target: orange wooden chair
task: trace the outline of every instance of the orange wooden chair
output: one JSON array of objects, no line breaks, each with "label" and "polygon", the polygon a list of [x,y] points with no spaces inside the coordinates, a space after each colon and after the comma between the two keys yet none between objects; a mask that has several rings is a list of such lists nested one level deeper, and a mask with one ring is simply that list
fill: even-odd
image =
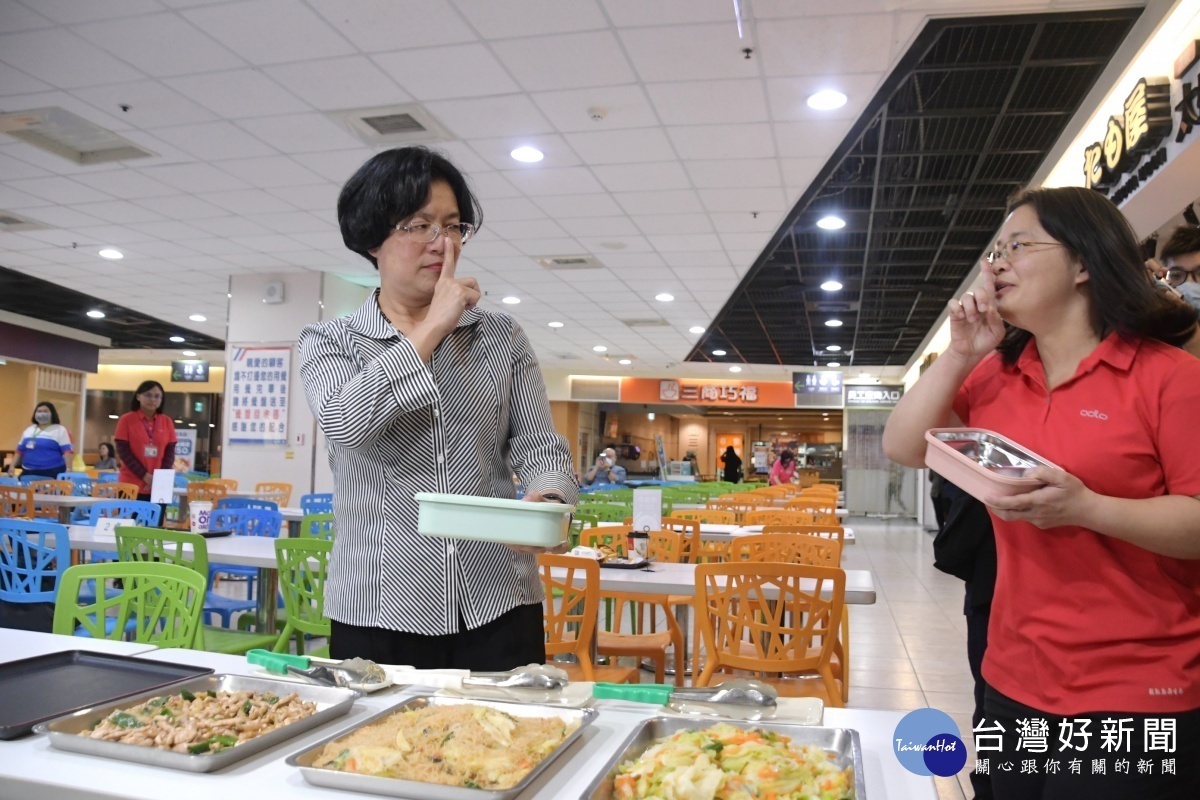
[{"label": "orange wooden chair", "polygon": [[[597,632],[597,653],[611,657],[634,657],[639,663],[643,657],[655,661],[655,683],[664,683],[668,647],[674,647],[675,685],[682,686],[685,672],[685,646],[683,633],[674,615],[667,595],[613,592],[602,596],[617,601],[613,622],[613,632],[601,631]],[[672,530],[649,531],[648,556],[651,560],[662,563],[680,563],[683,550],[682,535]],[[632,633],[620,633],[625,606],[636,609]],[[660,609],[665,615],[668,630],[661,632],[656,631],[657,613]]]},{"label": "orange wooden chair", "polygon": [[765,525],[762,533],[785,533],[800,534],[836,540],[840,545],[845,546],[844,535],[844,528],[840,525],[812,525],[779,524],[775,525]]},{"label": "orange wooden chair", "polygon": [[198,481],[189,483],[187,487],[187,498],[189,503],[197,501],[208,501],[215,502],[226,497],[227,493],[231,490],[225,482],[216,480]]},{"label": "orange wooden chair", "polygon": [[[832,664],[841,619],[845,609],[845,573],[840,569],[774,562],[699,564],[695,573],[697,622],[706,650],[706,664],[694,683],[699,687],[720,684],[718,673],[740,670],[758,673],[759,678],[775,686],[783,696],[818,696],[829,706],[844,707],[843,691]],[[802,584],[809,580],[816,582],[811,589]]]},{"label": "orange wooden chair", "polygon": [[134,484],[117,482],[112,482],[108,483],[97,483],[93,485],[91,493],[93,497],[117,500],[136,500],[138,487]]},{"label": "orange wooden chair", "polygon": [[737,524],[738,518],[738,512],[724,509],[705,508],[707,509],[674,509],[671,518],[697,521],[701,523],[720,524]]},{"label": "orange wooden chair", "polygon": [[[565,670],[572,681],[638,682],[638,669],[612,665],[604,666],[593,663],[592,647],[596,632],[600,595],[599,563],[592,559],[544,553],[537,557],[545,595],[544,610],[547,662]],[[553,655],[571,654],[577,658],[578,664],[554,661]],[[564,568],[568,572],[564,578],[557,578],[551,573],[554,567]],[[582,573],[584,586],[575,586],[575,580]]]},{"label": "orange wooden chair", "polygon": [[743,514],[742,525],[762,525],[785,524],[791,525],[800,524],[811,524],[812,520],[811,515],[803,511],[792,509],[761,509]]},{"label": "orange wooden chair", "polygon": [[225,485],[227,491],[238,491],[238,482],[236,479],[224,478],[210,478],[203,482]]},{"label": "orange wooden chair", "polygon": [[[694,519],[672,516],[661,517],[661,530],[675,531],[681,535],[682,553],[678,563],[693,563],[694,558],[701,550],[700,521]],[[628,517],[623,520],[623,524],[632,531],[633,517]]]},{"label": "orange wooden chair", "polygon": [[836,514],[836,499],[832,500],[800,497],[788,501],[784,507],[785,510],[806,512],[812,515],[812,524],[838,524],[838,518]]},{"label": "orange wooden chair", "polygon": [[293,488],[292,484],[283,482],[260,482],[255,485],[255,493],[269,493],[273,496],[263,499],[269,499],[275,502],[281,507],[289,505]]},{"label": "orange wooden chair", "polygon": [[[58,496],[71,496],[74,492],[74,482],[67,480],[44,479],[31,481],[26,485],[35,495],[40,494]],[[58,520],[59,512],[58,507],[49,505],[39,506],[35,504],[34,517]]]},{"label": "orange wooden chair", "polygon": [[0,517],[27,519],[33,520],[35,508],[33,496],[34,492],[27,487],[0,485]]}]

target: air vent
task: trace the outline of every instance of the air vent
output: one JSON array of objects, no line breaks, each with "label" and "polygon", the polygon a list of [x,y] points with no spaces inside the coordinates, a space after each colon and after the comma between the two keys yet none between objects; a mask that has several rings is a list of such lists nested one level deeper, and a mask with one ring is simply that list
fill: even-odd
[{"label": "air vent", "polygon": [[0,231],[5,232],[16,232],[48,229],[50,226],[32,220],[7,211],[0,211]]},{"label": "air vent", "polygon": [[580,360],[580,358],[577,354],[573,353],[565,352],[561,352],[552,354],[558,359],[561,360],[570,360],[568,361]]},{"label": "air vent", "polygon": [[597,269],[602,268],[603,264],[593,257],[584,255],[563,255],[561,256],[549,256],[537,258],[538,263],[548,270],[566,270]]},{"label": "air vent", "polygon": [[570,377],[571,390],[570,395],[572,400],[591,401],[610,401],[615,402],[620,400],[620,378],[613,378]]},{"label": "air vent", "polygon": [[637,318],[633,319],[628,319],[620,320],[622,323],[632,328],[659,327],[669,327],[670,323],[664,319],[660,318]]},{"label": "air vent", "polygon": [[329,116],[346,126],[351,132],[370,145],[387,145],[419,143],[450,140],[455,137],[428,112],[416,104],[402,105],[330,112]]},{"label": "air vent", "polygon": [[807,310],[811,312],[826,313],[854,312],[859,310],[859,302],[831,301],[814,301],[806,303]]},{"label": "air vent", "polygon": [[148,157],[156,155],[119,135],[60,107],[41,108],[0,114],[0,131],[20,140],[80,165],[90,165]]}]

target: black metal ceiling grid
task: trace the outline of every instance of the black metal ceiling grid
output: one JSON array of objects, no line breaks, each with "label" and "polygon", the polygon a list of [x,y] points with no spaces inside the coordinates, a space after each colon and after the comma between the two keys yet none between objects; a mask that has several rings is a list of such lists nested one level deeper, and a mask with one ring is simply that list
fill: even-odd
[{"label": "black metal ceiling grid", "polygon": [[[223,341],[166,322],[35,277],[0,266],[0,309],[29,317],[62,325],[109,338],[113,348],[134,349],[167,349],[224,350]],[[87,317],[88,310],[100,310],[106,315],[102,320]],[[170,342],[170,336],[183,336],[184,343]]]},{"label": "black metal ceiling grid", "polygon": [[[792,365],[823,365],[835,360],[846,366],[903,365],[913,355],[1002,222],[1007,197],[1029,181],[1136,20],[1141,9],[931,21],[749,271],[688,359]],[[837,214],[848,223],[841,231],[821,231],[815,222],[827,214]],[[822,292],[819,284],[833,278],[844,284],[840,292]],[[836,316],[844,326],[828,327],[823,323]],[[726,357],[712,356],[713,349],[727,350]]]}]

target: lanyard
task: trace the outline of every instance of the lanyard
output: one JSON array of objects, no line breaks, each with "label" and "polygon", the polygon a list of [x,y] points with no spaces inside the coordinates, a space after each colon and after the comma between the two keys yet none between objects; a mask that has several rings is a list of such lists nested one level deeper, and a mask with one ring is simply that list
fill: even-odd
[{"label": "lanyard", "polygon": [[152,420],[148,423],[144,416],[139,413],[139,420],[146,432],[149,441],[153,444],[154,435],[156,431],[158,414],[156,413]]}]

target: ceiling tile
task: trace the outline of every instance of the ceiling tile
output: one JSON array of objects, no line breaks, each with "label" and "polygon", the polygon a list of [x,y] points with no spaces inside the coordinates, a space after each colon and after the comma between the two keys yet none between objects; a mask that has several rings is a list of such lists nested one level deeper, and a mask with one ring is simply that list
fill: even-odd
[{"label": "ceiling tile", "polygon": [[189,195],[178,194],[173,196],[150,198],[134,201],[138,204],[162,214],[168,218],[187,223],[195,219],[223,216],[226,212],[222,209]]},{"label": "ceiling tile", "polygon": [[11,1],[5,3],[4,13],[0,15],[0,32],[13,32],[47,27],[51,25],[50,19],[22,5]]},{"label": "ceiling tile", "polygon": [[221,121],[155,129],[150,133],[171,145],[203,161],[213,161],[226,159],[268,156],[278,151],[228,122]]},{"label": "ceiling tile", "polygon": [[355,0],[351,3],[346,0],[309,0],[309,4],[334,28],[364,52],[376,52],[415,47],[423,47],[469,41],[476,38],[462,16],[446,0]]},{"label": "ceiling tile", "polygon": [[50,85],[6,64],[0,63],[0,96],[7,97],[14,97],[21,94],[45,91],[52,89]]},{"label": "ceiling tile", "polygon": [[118,198],[129,200],[170,195],[176,192],[175,188],[131,169],[91,174],[82,174],[73,178],[79,182]]},{"label": "ceiling tile", "polygon": [[286,156],[268,156],[268,157],[215,160],[213,165],[258,187],[269,188],[326,183],[324,178],[300,165],[297,160]]},{"label": "ceiling tile", "polygon": [[511,242],[516,240],[537,239],[566,238],[567,234],[559,225],[548,219],[538,220],[508,221],[489,221],[489,228],[495,234]]},{"label": "ceiling tile", "polygon": [[243,66],[245,61],[219,44],[175,13],[157,13],[79,25],[72,29],[82,37],[142,71],[161,77],[227,69]]},{"label": "ceiling tile", "polygon": [[0,153],[0,181],[6,181],[20,178],[41,177],[49,175],[46,171],[20,160]]},{"label": "ceiling tile", "polygon": [[529,199],[525,198],[498,198],[489,200],[484,211],[487,223],[526,220],[542,220],[547,218],[547,214]]},{"label": "ceiling tile", "polygon": [[597,182],[591,171],[582,167],[566,167],[532,170],[513,170],[505,172],[505,176],[511,184],[532,197],[562,194],[573,194],[604,191],[602,186]]},{"label": "ceiling tile", "polygon": [[758,78],[760,65],[757,58],[745,59],[741,51],[749,45],[743,40],[739,40],[736,27],[731,21],[725,24],[677,24],[664,27],[625,29],[620,31],[620,37],[639,76],[645,83],[752,78]]},{"label": "ceiling tile", "polygon": [[661,233],[646,236],[657,251],[661,253],[688,251],[701,251],[721,249],[721,242],[715,234],[702,234],[680,235],[665,233]]},{"label": "ceiling tile", "polygon": [[122,224],[157,221],[164,219],[161,214],[125,201],[108,201],[99,203],[87,203],[75,205],[75,209],[84,213],[89,214],[107,222]]},{"label": "ceiling tile", "polygon": [[631,269],[646,267],[655,267],[666,266],[664,259],[658,253],[648,252],[627,253],[623,252],[605,252],[599,256],[602,263],[611,268],[615,273],[624,274]]},{"label": "ceiling tile", "polygon": [[787,207],[787,199],[781,189],[763,188],[759,189],[738,189],[704,190],[699,191],[701,199],[707,210],[714,212],[749,212],[782,211]]},{"label": "ceiling tile", "polygon": [[641,191],[690,188],[690,182],[681,164],[676,161],[645,164],[599,166],[591,170],[609,192],[637,192]]},{"label": "ceiling tile", "polygon": [[761,81],[756,79],[739,80],[686,81],[648,84],[646,90],[662,123],[669,126],[723,123],[741,123],[768,121],[768,108]]},{"label": "ceiling tile", "polygon": [[829,153],[841,141],[852,124],[852,120],[812,120],[808,121],[780,123],[774,123],[775,136],[780,157],[810,158],[814,152]]},{"label": "ceiling tile", "polygon": [[641,87],[637,85],[607,86],[534,93],[532,99],[559,131],[569,132],[651,127],[659,124],[654,111]]},{"label": "ceiling tile", "polygon": [[[522,136],[513,136],[496,139],[476,139],[471,142],[470,147],[485,163],[487,169],[493,169],[517,171],[531,171],[580,165],[580,159],[564,139],[558,135],[533,134]],[[511,154],[517,147],[535,147],[544,154],[543,160],[535,163],[523,163],[514,159]],[[467,169],[464,165],[459,168]]]},{"label": "ceiling tile", "polygon": [[554,132],[552,128],[526,95],[509,95],[509,96],[433,101],[427,103],[426,107],[459,138],[469,139]]},{"label": "ceiling tile", "polygon": [[886,72],[891,64],[892,49],[893,17],[889,14],[874,15],[812,16],[801,19],[781,20],[760,29],[758,43],[763,70],[767,77],[813,75],[835,76],[845,73]]},{"label": "ceiling tile", "polygon": [[[482,201],[497,198],[520,197],[521,193],[505,176],[498,172],[490,172],[480,173],[476,172],[469,175],[468,180],[478,198]],[[486,203],[485,205],[485,218],[486,216]]]},{"label": "ceiling tile", "polygon": [[379,105],[385,97],[387,103],[403,103],[413,99],[377,65],[363,55],[270,66],[263,69],[265,74],[303,101],[322,111]]},{"label": "ceiling tile", "polygon": [[704,212],[704,208],[695,192],[689,189],[687,190],[665,191],[617,192],[613,195],[625,212],[631,215]]},{"label": "ceiling tile", "polygon": [[686,168],[693,184],[700,189],[777,186],[782,185],[777,159],[730,159],[710,161],[690,161],[686,163]]},{"label": "ceiling tile", "polygon": [[0,35],[0,60],[39,80],[60,88],[72,88],[135,80],[143,77],[140,73],[64,28]]},{"label": "ceiling tile", "polygon": [[[735,26],[735,17],[732,5],[724,0],[656,0],[649,2],[642,0],[601,0],[606,12],[614,24],[620,27],[660,26],[677,26],[682,19],[691,22],[724,22]],[[754,7],[757,12],[758,5],[757,0]],[[744,20],[748,15],[744,12]]]},{"label": "ceiling tile", "polygon": [[716,229],[720,232],[774,232],[782,221],[782,214],[778,212],[768,212],[755,214],[737,213],[714,213],[709,215]]},{"label": "ceiling tile", "polygon": [[[780,158],[780,165],[783,175],[785,186],[793,190],[806,188],[826,161],[823,157],[809,157],[805,158]],[[799,193],[794,193],[797,199]]]},{"label": "ceiling tile", "polygon": [[152,179],[165,183],[185,192],[204,192],[227,191],[248,188],[246,183],[208,164],[193,163],[189,164],[175,164],[144,168],[143,173]]},{"label": "ceiling tile", "polygon": [[350,55],[355,49],[319,16],[306,6],[281,0],[247,0],[238,3],[194,9],[183,12],[183,16],[225,46],[253,64],[269,64]]},{"label": "ceiling tile", "polygon": [[667,131],[681,158],[690,160],[719,159],[774,158],[776,153],[770,124],[759,124],[668,127]]},{"label": "ceiling tile", "polygon": [[579,243],[573,238],[531,238],[513,240],[509,243],[518,251],[532,257],[538,257],[579,253],[581,249]]},{"label": "ceiling tile", "polygon": [[[170,78],[163,81],[175,90],[221,116],[230,119],[236,119],[289,113],[307,110],[307,106],[285,89],[257,69],[239,69],[227,71]],[[235,92],[229,90],[230,85],[236,85],[239,89]]]},{"label": "ceiling tile", "polygon": [[592,0],[514,0],[501,4],[486,0],[454,0],[455,4],[472,27],[488,38],[504,38],[600,29],[606,27],[607,23],[598,5]]},{"label": "ceiling tile", "polygon": [[198,219],[191,222],[194,226],[214,236],[228,239],[234,237],[241,237],[266,234],[268,229],[242,216],[224,216],[214,218]]},{"label": "ceiling tile", "polygon": [[584,132],[566,134],[566,140],[585,162],[592,165],[615,164],[625,164],[656,161],[674,161],[676,157],[674,149],[660,128]]},{"label": "ceiling tile", "polygon": [[[489,50],[481,44],[472,43],[378,54],[373,57],[375,63],[402,88],[418,100],[424,100],[506,94],[515,92],[520,89]],[[447,69],[446,64],[455,64],[455,69]]]},{"label": "ceiling tile", "polygon": [[[605,217],[569,218],[558,218],[559,223],[571,236],[595,237],[637,235],[638,229],[629,218],[622,216],[609,216]],[[606,253],[604,260],[608,263],[609,257]]]},{"label": "ceiling tile", "polygon": [[19,206],[9,206],[4,210],[9,210],[47,225],[64,229],[72,229],[101,224],[107,220],[78,209],[66,206],[39,205],[39,207],[31,208]]},{"label": "ceiling tile", "polygon": [[335,208],[340,187],[332,184],[322,184],[290,187],[274,188],[268,190],[270,194],[298,209],[315,212],[322,215],[330,214],[329,220],[335,219],[332,215]]},{"label": "ceiling tile", "polygon": [[662,215],[642,215],[634,218],[638,227],[654,244],[655,236],[709,233],[713,232],[713,227],[707,214],[664,214]]},{"label": "ceiling tile", "polygon": [[[886,73],[870,73],[774,78],[766,81],[771,118],[776,121],[826,120],[831,119],[856,119],[874,96]],[[819,111],[809,107],[806,102],[810,96],[825,89],[833,89],[841,92],[847,96],[847,103],[842,108],[826,111]]]},{"label": "ceiling tile", "polygon": [[[111,199],[109,195],[91,188],[72,179],[60,176],[47,176],[34,178],[19,179],[6,182],[6,187],[0,187],[0,191],[7,189],[17,193],[24,193],[48,202],[65,204],[95,202]],[[3,207],[16,206],[42,205],[42,203],[15,202],[4,199],[4,195],[0,193],[0,203]]]},{"label": "ceiling tile", "polygon": [[558,195],[548,199],[542,199],[534,198],[534,202],[547,214],[552,215],[559,220],[576,217],[588,217],[618,215],[624,213],[609,194],[583,194],[581,195]]},{"label": "ceiling tile", "polygon": [[241,120],[238,125],[263,141],[282,151],[297,154],[314,151],[346,149],[358,141],[347,130],[320,114],[294,114]]},{"label": "ceiling tile", "polygon": [[215,114],[190,100],[158,81],[143,80],[139,81],[76,89],[71,93],[91,106],[115,113],[125,104],[131,109],[121,115],[130,123],[142,128],[156,128],[210,121],[217,119]]},{"label": "ceiling tile", "polygon": [[517,39],[493,42],[492,49],[526,91],[542,91],[630,83],[636,78],[615,36],[609,30],[589,33],[568,34],[530,39]]},{"label": "ceiling tile", "polygon": [[253,215],[259,213],[278,213],[291,211],[291,206],[262,190],[253,189],[227,192],[206,193],[198,195],[200,199],[207,201],[236,215],[242,216]]}]

